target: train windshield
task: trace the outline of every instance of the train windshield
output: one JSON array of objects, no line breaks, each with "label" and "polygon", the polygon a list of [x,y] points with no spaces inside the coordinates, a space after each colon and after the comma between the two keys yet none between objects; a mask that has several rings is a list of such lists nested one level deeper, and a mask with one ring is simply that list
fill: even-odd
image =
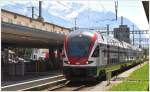
[{"label": "train windshield", "polygon": [[88,55],[90,45],[91,41],[90,37],[88,36],[84,36],[82,35],[81,37],[77,36],[73,37],[70,38],[68,42],[68,56],[77,57],[87,57]]}]

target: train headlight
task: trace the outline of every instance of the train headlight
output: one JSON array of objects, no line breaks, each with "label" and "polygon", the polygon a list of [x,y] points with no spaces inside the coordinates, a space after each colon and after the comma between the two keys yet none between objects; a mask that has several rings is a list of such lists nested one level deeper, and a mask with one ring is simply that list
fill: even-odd
[{"label": "train headlight", "polygon": [[93,61],[88,61],[88,65],[89,64],[93,63]]},{"label": "train headlight", "polygon": [[69,60],[68,63],[69,64],[70,64]]},{"label": "train headlight", "polygon": [[88,61],[85,63],[88,64]]}]

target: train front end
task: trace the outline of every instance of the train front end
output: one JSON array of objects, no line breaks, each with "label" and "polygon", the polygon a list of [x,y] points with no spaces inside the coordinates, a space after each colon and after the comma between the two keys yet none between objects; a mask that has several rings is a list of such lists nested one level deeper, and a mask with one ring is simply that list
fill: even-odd
[{"label": "train front end", "polygon": [[92,51],[95,44],[97,38],[97,34],[93,32],[83,31],[75,31],[71,33],[65,38],[64,45],[64,54],[65,56],[63,60],[63,73],[65,77],[69,80],[77,80],[92,79],[96,77],[97,73],[96,70],[97,72],[96,62],[95,62],[92,60],[90,60],[91,54]]}]

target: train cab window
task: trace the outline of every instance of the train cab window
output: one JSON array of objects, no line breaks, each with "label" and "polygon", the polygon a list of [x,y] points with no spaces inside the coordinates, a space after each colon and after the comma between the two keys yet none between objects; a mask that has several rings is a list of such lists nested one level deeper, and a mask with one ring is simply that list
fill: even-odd
[{"label": "train cab window", "polygon": [[94,51],[92,55],[92,57],[99,57],[99,46],[97,46]]}]

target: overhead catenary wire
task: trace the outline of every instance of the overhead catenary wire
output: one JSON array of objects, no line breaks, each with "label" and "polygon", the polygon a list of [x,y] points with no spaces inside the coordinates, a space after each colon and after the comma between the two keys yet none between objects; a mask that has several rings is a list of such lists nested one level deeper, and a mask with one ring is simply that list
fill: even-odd
[{"label": "overhead catenary wire", "polygon": [[[56,2],[69,9],[70,11],[74,11],[74,9],[72,7],[69,7],[67,5],[61,2],[62,2],[57,0]],[[114,21],[115,22],[115,19],[109,19],[107,18],[107,19],[101,19],[101,20],[95,21],[96,23],[99,23],[99,21]],[[88,17],[88,20],[90,20],[90,12],[89,12],[89,1],[91,1],[91,0],[85,0],[88,1],[88,15],[86,15]],[[98,0],[100,5],[105,10],[106,10],[105,6],[101,3],[102,0]],[[116,4],[117,4],[116,6],[116,8],[121,7],[121,6],[117,6],[118,5],[118,0],[115,0],[113,2],[116,1]],[[73,20],[76,18],[77,19],[78,16],[74,18],[73,18]],[[118,14],[118,9],[116,9]],[[75,21],[73,21],[73,25]],[[90,23],[87,24],[90,25]],[[129,6],[129,5],[126,5]],[[117,14],[116,17],[117,17]],[[95,1],[95,0],[94,0]],[[85,16],[85,15],[84,15]],[[78,18],[79,19],[79,18]]]},{"label": "overhead catenary wire", "polygon": [[[74,8],[70,7],[69,7],[58,0],[56,2],[61,5],[65,7],[71,12],[75,11]],[[73,21],[74,19],[73,23],[75,26],[75,30],[77,27],[77,17],[73,18]]]},{"label": "overhead catenary wire", "polygon": [[[101,21],[114,21],[114,23],[117,19],[117,15],[118,7],[118,1],[116,2],[115,0],[115,6],[116,16],[116,20],[115,18],[111,19],[106,18],[108,19],[102,19],[95,22],[98,23]],[[100,0],[99,1],[100,6],[104,9],[105,12],[106,10],[106,9],[100,1]]]},{"label": "overhead catenary wire", "polygon": [[100,5],[104,10],[105,12],[106,10],[106,9],[102,3],[101,4],[101,0],[98,0]]},{"label": "overhead catenary wire", "polygon": [[69,7],[58,0],[56,2],[61,5],[67,8],[72,12],[72,11],[76,11],[71,7]]}]

